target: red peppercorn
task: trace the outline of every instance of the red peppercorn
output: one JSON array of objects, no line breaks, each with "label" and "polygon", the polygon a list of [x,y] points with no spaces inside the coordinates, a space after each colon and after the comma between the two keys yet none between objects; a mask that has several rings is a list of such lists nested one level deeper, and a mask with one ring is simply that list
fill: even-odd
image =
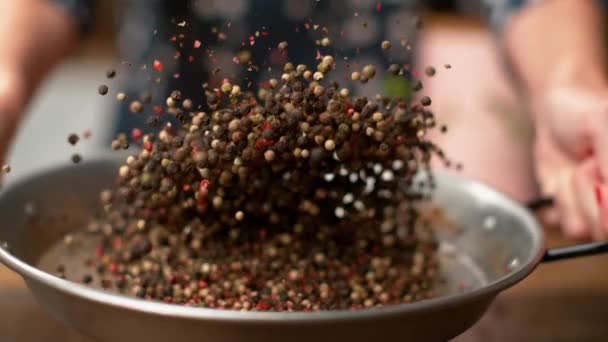
[{"label": "red peppercorn", "polygon": [[151,142],[147,141],[144,144],[144,149],[148,151],[152,151],[152,149],[153,147]]},{"label": "red peppercorn", "polygon": [[131,137],[133,141],[137,141],[142,135],[143,134],[142,130],[138,128],[134,128],[131,133]]},{"label": "red peppercorn", "polygon": [[255,147],[259,149],[260,148],[264,147],[265,145],[265,139],[263,138],[261,138],[256,140]]},{"label": "red peppercorn", "polygon": [[153,105],[153,113],[156,115],[162,115],[164,113],[164,109],[163,107],[159,105],[155,105],[154,107]]},{"label": "red peppercorn", "polygon": [[256,305],[256,309],[260,311],[267,311],[270,307],[270,305],[264,302],[261,301]]},{"label": "red peppercorn", "polygon": [[153,68],[157,71],[160,72],[162,72],[163,68],[163,66],[162,62],[158,60],[154,60],[153,64]]},{"label": "red peppercorn", "polygon": [[400,135],[396,137],[395,141],[395,145],[400,145],[404,143],[405,141],[405,137],[402,135]]},{"label": "red peppercorn", "polygon": [[261,239],[264,239],[266,237],[267,233],[266,229],[260,229],[258,232],[259,235]]},{"label": "red peppercorn", "polygon": [[200,184],[200,188],[206,190],[207,190],[211,183],[209,180],[205,179],[204,179],[202,180],[201,180]]}]

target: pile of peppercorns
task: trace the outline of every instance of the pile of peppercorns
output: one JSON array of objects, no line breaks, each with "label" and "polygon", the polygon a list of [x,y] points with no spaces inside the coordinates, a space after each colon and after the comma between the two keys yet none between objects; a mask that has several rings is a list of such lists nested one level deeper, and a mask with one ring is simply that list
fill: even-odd
[{"label": "pile of peppercorns", "polygon": [[[429,222],[417,221],[416,202],[423,199],[433,186],[432,176],[421,182],[415,181],[417,173],[430,171],[430,158],[435,155],[445,160],[442,151],[427,139],[427,132],[436,126],[434,115],[427,109],[431,99],[409,103],[402,99],[379,96],[372,98],[351,96],[349,88],[321,82],[335,66],[334,57],[323,56],[315,71],[304,65],[284,64],[281,80],[269,79],[256,95],[225,79],[218,89],[206,89],[206,110],[196,110],[192,102],[176,90],[166,99],[166,110],[182,124],[167,124],[156,134],[145,134],[137,128],[129,136],[122,134],[111,144],[114,149],[128,148],[129,144],[141,145],[141,151],[128,157],[119,169],[116,186],[100,195],[106,213],[88,228],[103,239],[95,252],[96,276],[105,288],[147,299],[211,308],[268,311],[306,311],[365,308],[410,302],[431,297],[437,268],[436,245]],[[376,76],[375,66],[368,65],[352,75],[353,80],[364,82]],[[130,104],[134,114],[142,112],[142,103]],[[400,74],[399,66],[392,65],[389,72]]]}]

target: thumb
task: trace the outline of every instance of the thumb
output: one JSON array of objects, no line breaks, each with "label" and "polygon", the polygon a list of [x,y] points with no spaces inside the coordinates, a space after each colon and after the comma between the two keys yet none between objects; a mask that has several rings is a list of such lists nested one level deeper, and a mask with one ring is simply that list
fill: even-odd
[{"label": "thumb", "polygon": [[576,198],[580,211],[586,219],[591,236],[596,240],[604,239],[607,235],[608,231],[608,188],[604,183],[600,183],[598,178],[599,172],[597,161],[593,158],[589,158],[576,167],[573,179]]}]

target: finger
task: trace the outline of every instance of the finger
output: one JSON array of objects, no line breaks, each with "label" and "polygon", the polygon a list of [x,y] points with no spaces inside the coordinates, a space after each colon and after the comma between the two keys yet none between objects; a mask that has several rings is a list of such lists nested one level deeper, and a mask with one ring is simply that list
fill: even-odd
[{"label": "finger", "polygon": [[608,180],[608,113],[600,113],[605,115],[600,115],[600,118],[596,119],[598,121],[593,123],[590,128],[592,140],[593,148],[594,153],[598,163],[599,175],[602,181]]},{"label": "finger", "polygon": [[603,226],[608,222],[608,220],[605,220],[607,210],[600,207],[606,204],[600,205],[606,201],[604,197],[608,195],[608,190],[605,185],[601,184],[597,175],[598,170],[597,161],[593,159],[587,159],[574,170],[573,181],[576,197],[576,201],[580,211],[585,218],[587,229],[593,239],[603,239],[605,235]]},{"label": "finger", "polygon": [[[539,183],[540,191],[543,196],[556,197],[559,186],[559,175],[555,170],[557,168],[548,167],[544,164],[539,164],[536,168],[537,178]],[[552,228],[558,228],[561,220],[561,216],[557,199],[555,205],[544,209],[537,214],[544,224]]]},{"label": "finger", "polygon": [[605,196],[608,196],[608,187],[604,184],[599,186],[595,189],[596,193],[596,198],[598,202],[599,210],[599,223],[598,230],[594,236],[595,240],[604,240],[608,235],[608,198]]},{"label": "finger", "polygon": [[560,171],[558,189],[556,193],[556,200],[561,218],[561,225],[564,235],[570,238],[577,239],[584,239],[590,237],[591,225],[589,221],[581,210],[577,201],[575,186],[574,169],[568,168]]},{"label": "finger", "polygon": [[581,164],[579,172],[583,175],[583,180],[588,178],[593,187],[592,189],[593,193],[594,203],[597,207],[597,221],[594,227],[594,233],[593,235],[594,239],[605,239],[608,235],[608,185],[601,176],[600,173],[599,161],[595,158],[594,158]]}]

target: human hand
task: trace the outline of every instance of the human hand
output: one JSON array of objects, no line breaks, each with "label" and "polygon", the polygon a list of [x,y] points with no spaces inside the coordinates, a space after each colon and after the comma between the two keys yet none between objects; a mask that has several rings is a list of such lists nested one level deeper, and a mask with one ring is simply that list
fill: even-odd
[{"label": "human hand", "polygon": [[0,162],[4,162],[11,142],[13,138],[18,125],[23,108],[26,102],[26,88],[23,74],[18,66],[10,66],[6,64],[0,66]]},{"label": "human hand", "polygon": [[605,239],[608,235],[608,87],[597,87],[572,85],[554,87],[531,100],[531,108],[534,113],[536,133],[534,154],[537,177],[543,194],[556,197],[556,207],[547,213],[546,218],[553,224],[559,224],[566,236],[579,239]]},{"label": "human hand", "polygon": [[66,55],[77,42],[78,34],[75,20],[53,2],[38,0],[21,0],[19,1],[0,1],[0,40],[2,44],[0,51],[0,163],[4,162],[13,137],[25,106],[38,85],[50,69]]}]

